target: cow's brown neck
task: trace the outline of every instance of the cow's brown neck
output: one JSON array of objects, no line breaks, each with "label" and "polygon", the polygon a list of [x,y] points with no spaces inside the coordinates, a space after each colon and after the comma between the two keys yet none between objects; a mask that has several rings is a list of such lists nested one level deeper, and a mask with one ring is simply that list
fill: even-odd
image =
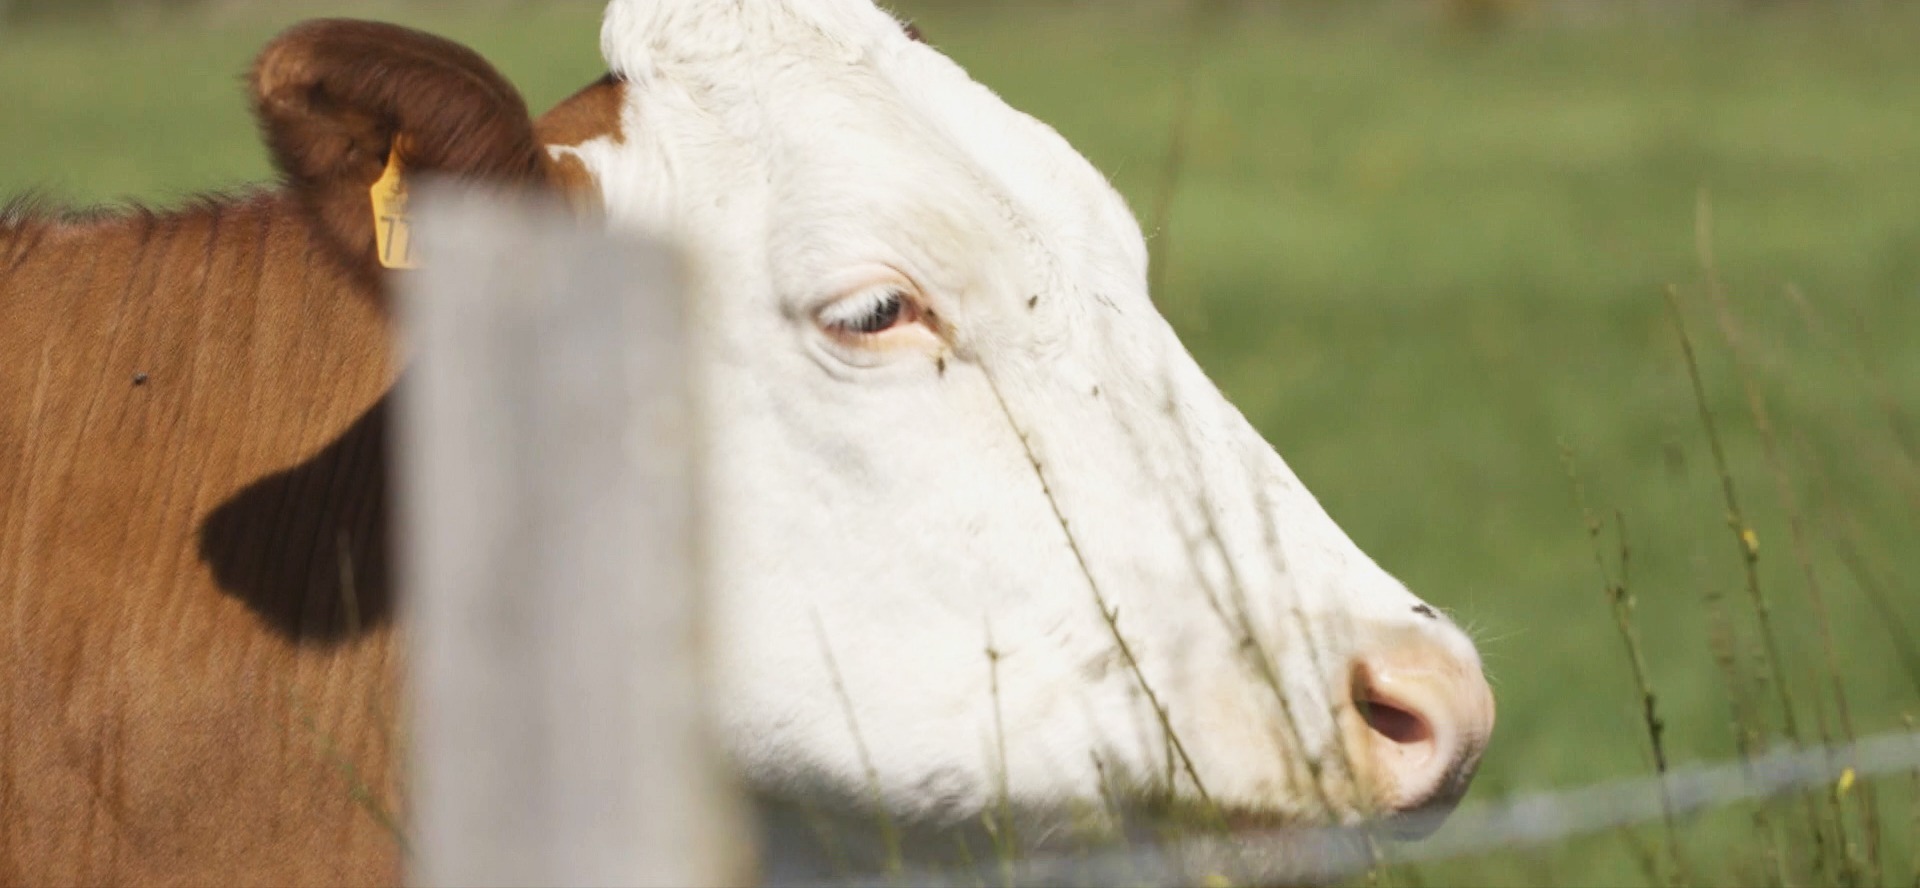
[{"label": "cow's brown neck", "polygon": [[[0,585],[11,643],[0,647],[0,768],[0,883],[380,881],[392,873],[392,839],[351,800],[356,795],[393,807],[391,727],[382,716],[394,703],[382,525],[384,473],[378,469],[380,406],[395,377],[387,319],[362,283],[329,254],[290,195],[268,192],[162,213],[138,211],[101,219],[40,218],[14,227],[12,259],[0,284],[0,358],[11,368],[0,381]],[[257,819],[284,804],[334,819],[326,841]],[[351,764],[361,788],[345,786],[331,755]]]}]

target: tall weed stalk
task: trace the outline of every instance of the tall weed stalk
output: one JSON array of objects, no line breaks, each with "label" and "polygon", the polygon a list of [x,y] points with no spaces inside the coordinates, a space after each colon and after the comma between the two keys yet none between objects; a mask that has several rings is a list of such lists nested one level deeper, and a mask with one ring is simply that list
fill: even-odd
[{"label": "tall weed stalk", "polygon": [[[1603,586],[1603,591],[1624,646],[1631,675],[1634,681],[1656,773],[1660,780],[1662,814],[1669,862],[1673,868],[1672,883],[1678,885],[1692,884],[1694,880],[1683,850],[1671,795],[1666,783],[1669,761],[1664,740],[1665,724],[1658,714],[1658,698],[1652,686],[1638,634],[1633,621],[1635,601],[1629,589],[1630,547],[1623,513],[1615,510],[1615,525],[1618,544],[1617,579],[1606,563],[1603,539],[1604,524],[1589,505],[1575,453],[1570,446],[1562,441],[1561,454],[1590,543]],[[1651,855],[1644,855],[1651,869]]]},{"label": "tall weed stalk", "polygon": [[[1702,191],[1696,213],[1696,239],[1705,290],[1747,400],[1750,415],[1780,505],[1787,522],[1791,549],[1804,581],[1805,599],[1812,614],[1837,718],[1840,738],[1850,747],[1858,739],[1835,644],[1827,601],[1812,555],[1802,511],[1780,451],[1768,405],[1758,383],[1743,331],[1733,310],[1714,261],[1711,204]],[[1864,873],[1858,869],[1848,835],[1843,801],[1838,783],[1829,785],[1827,799],[1840,849],[1843,879],[1850,884],[1879,884],[1880,836],[1873,786],[1864,784],[1854,793],[1865,844]],[[1836,743],[1821,706],[1815,705],[1821,745],[1831,748]]]},{"label": "tall weed stalk", "polygon": [[[1759,577],[1759,539],[1742,508],[1736,485],[1700,371],[1693,339],[1689,335],[1677,288],[1669,286],[1665,297],[1672,324],[1678,337],[1692,393],[1719,480],[1725,509],[1725,520],[1737,546],[1750,605],[1753,610],[1765,675],[1777,694],[1783,731],[1790,746],[1802,747],[1802,738],[1771,607]],[[1807,836],[1812,845],[1808,869],[1817,881],[1826,881],[1826,836],[1818,805],[1810,793],[1803,793],[1807,826]]]}]

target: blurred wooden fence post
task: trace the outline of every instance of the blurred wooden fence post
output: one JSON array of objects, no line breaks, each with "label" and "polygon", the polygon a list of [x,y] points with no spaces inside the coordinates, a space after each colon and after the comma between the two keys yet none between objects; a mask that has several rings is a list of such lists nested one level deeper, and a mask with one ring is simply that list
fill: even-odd
[{"label": "blurred wooden fence post", "polygon": [[410,365],[401,387],[397,462],[410,681],[410,881],[423,885],[693,885],[735,882],[750,873],[721,763],[706,735],[699,689],[693,404],[689,392],[683,306],[674,265],[664,249],[584,228],[557,206],[449,191],[429,192],[418,225],[424,269],[408,273],[401,306]]}]

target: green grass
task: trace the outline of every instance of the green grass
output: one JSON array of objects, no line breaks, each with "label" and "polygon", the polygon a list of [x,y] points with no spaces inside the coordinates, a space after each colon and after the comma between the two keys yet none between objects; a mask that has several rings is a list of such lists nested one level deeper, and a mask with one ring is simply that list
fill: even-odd
[{"label": "green grass", "polygon": [[[1560,455],[1561,441],[1576,451],[1595,511],[1623,510],[1631,530],[1637,627],[1676,762],[1732,756],[1734,747],[1702,598],[1721,593],[1751,645],[1740,562],[1662,292],[1679,285],[1732,471],[1760,544],[1760,580],[1774,605],[1802,726],[1810,735],[1825,673],[1785,522],[1736,373],[1703,291],[1695,222],[1704,192],[1717,271],[1749,335],[1754,381],[1766,396],[1806,518],[1860,732],[1897,728],[1920,695],[1895,658],[1888,620],[1868,604],[1836,553],[1835,538],[1856,545],[1905,626],[1920,630],[1920,467],[1899,442],[1920,434],[1920,11],[1811,7],[1764,13],[1616,14],[1577,24],[1533,18],[1493,32],[1454,31],[1401,5],[1357,11],[1260,4],[1207,24],[1189,73],[1181,47],[1188,20],[1156,6],[917,3],[907,7],[931,38],[1014,104],[1053,124],[1110,175],[1143,217],[1155,206],[1180,77],[1192,75],[1189,139],[1169,229],[1154,243],[1171,248],[1162,305],[1197,355],[1362,546],[1424,596],[1477,629],[1496,685],[1502,716],[1474,798],[1645,774],[1649,767],[1637,693]],[[36,24],[0,33],[0,194],[38,186],[73,199],[166,198],[266,175],[237,82],[248,57],[274,29],[317,10],[392,18],[446,33],[480,48],[543,107],[599,74],[594,4],[301,4],[210,19]],[[1428,882],[1601,884],[1645,880],[1628,841],[1612,834],[1534,853],[1501,855],[1423,869]],[[1682,837],[1703,881],[1738,882],[1761,874],[1745,808],[1682,824]],[[1890,882],[1908,878],[1910,788],[1884,781]],[[1819,321],[1809,326],[1785,293],[1802,291]],[[1797,809],[1776,805],[1773,820],[1789,830]],[[1657,849],[1662,834],[1652,825],[1636,834]]]}]

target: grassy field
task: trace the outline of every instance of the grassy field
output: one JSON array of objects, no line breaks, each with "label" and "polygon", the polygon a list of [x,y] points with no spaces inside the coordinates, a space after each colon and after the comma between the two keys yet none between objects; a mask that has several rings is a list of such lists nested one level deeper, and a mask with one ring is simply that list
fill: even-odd
[{"label": "grassy field", "polygon": [[[1150,5],[903,3],[932,39],[1010,101],[1060,129],[1151,219],[1166,189],[1170,137],[1186,123],[1175,197],[1154,242],[1166,269],[1159,301],[1201,360],[1365,549],[1426,597],[1476,628],[1495,680],[1502,716],[1474,798],[1642,775],[1650,768],[1640,703],[1561,454],[1571,448],[1595,512],[1629,526],[1636,628],[1676,762],[1734,756],[1729,696],[1711,639],[1725,626],[1742,676],[1762,672],[1743,561],[1663,296],[1672,284],[1685,313],[1753,542],[1804,740],[1836,718],[1807,574],[1818,580],[1857,732],[1887,731],[1920,710],[1920,672],[1899,654],[1920,619],[1920,307],[1920,12],[1826,8],[1522,18],[1492,31],[1451,28],[1407,3],[1352,8],[1267,4],[1208,18]],[[70,199],[166,199],[266,175],[237,81],[251,52],[278,27],[317,11],[404,20],[470,42],[499,64],[541,108],[599,74],[594,3],[301,3],[198,19],[32,23],[0,32],[0,195],[36,187]],[[1663,838],[1654,828],[1398,873],[1434,884],[1607,884],[1650,879],[1641,856]],[[1691,880],[1738,884],[1767,876],[1745,807],[1682,826]],[[1880,782],[1887,883],[1914,882],[1911,783]],[[1779,455],[1767,461],[1745,387],[1765,399]],[[1714,291],[1744,333],[1739,361],[1722,336]],[[1780,729],[1774,688],[1751,690],[1772,733]],[[1799,808],[1775,805],[1775,827],[1790,833]]]}]

